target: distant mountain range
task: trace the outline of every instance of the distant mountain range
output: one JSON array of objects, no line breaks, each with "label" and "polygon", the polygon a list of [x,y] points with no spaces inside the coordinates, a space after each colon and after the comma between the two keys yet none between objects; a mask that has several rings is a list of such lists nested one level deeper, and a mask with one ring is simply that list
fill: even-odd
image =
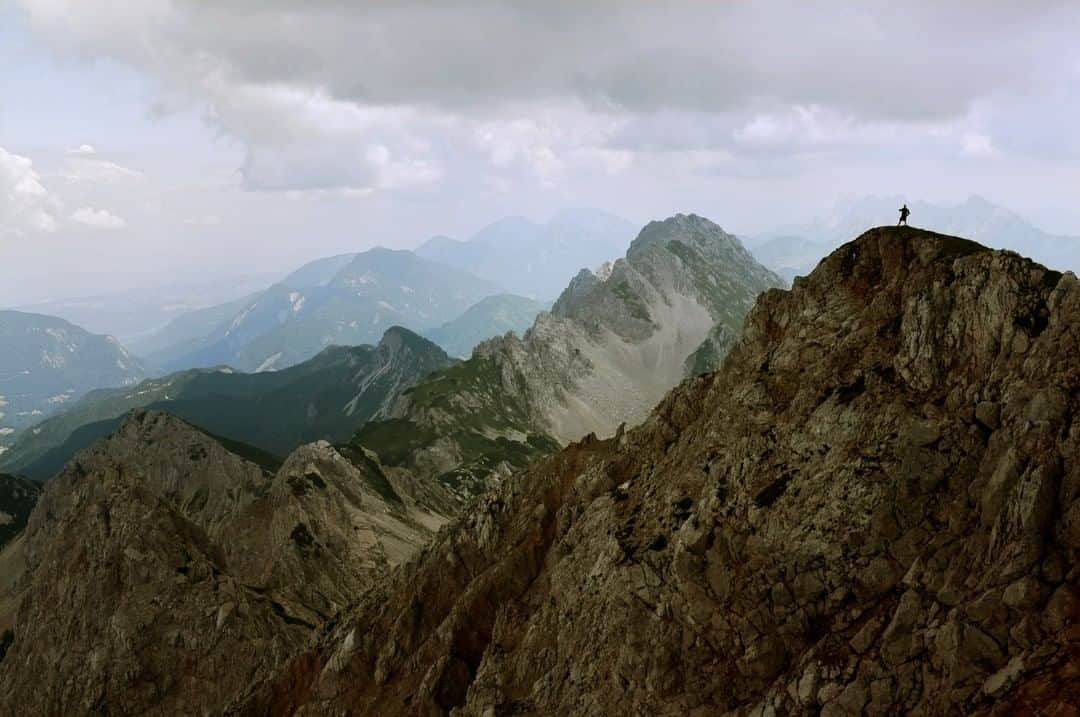
[{"label": "distant mountain range", "polygon": [[417,331],[438,326],[454,319],[482,298],[500,293],[500,287],[454,268],[424,259],[410,252],[376,248],[365,252],[323,259],[310,263],[269,288],[240,301],[182,316],[141,345],[152,350],[145,355],[150,363],[170,371],[224,364],[246,372],[277,370],[300,363],[332,345],[356,345],[376,342],[386,329],[397,324]]},{"label": "distant mountain range", "polygon": [[[543,303],[504,293],[484,298],[456,318],[426,333],[468,361],[457,366],[439,347],[401,327],[388,330],[378,347],[327,348],[313,358],[277,371],[236,359],[273,336],[295,351],[292,335],[280,327],[309,326],[291,315],[304,313],[309,297],[346,288],[369,305],[411,281],[420,297],[458,274],[445,266],[436,278],[426,261],[406,253],[381,250],[325,259],[308,265],[286,278],[304,292],[280,284],[245,302],[226,307],[237,313],[208,338],[194,339],[205,360],[250,367],[256,373],[238,373],[223,367],[188,369],[123,390],[96,391],[24,436],[0,463],[0,468],[42,479],[53,476],[74,453],[115,430],[129,411],[140,407],[168,411],[215,435],[280,457],[305,441],[325,439],[376,452],[386,464],[445,475],[451,490],[464,497],[491,471],[501,471],[591,431],[609,435],[622,422],[635,423],[658,397],[686,376],[715,369],[737,335],[746,312],[759,292],[784,282],[754,261],[737,240],[703,218],[681,215],[642,229],[623,259],[577,273],[548,314]],[[173,324],[177,333],[218,321],[230,311],[204,309]]]},{"label": "distant mountain range", "polygon": [[[978,196],[972,196],[959,205],[941,205],[918,201],[906,201],[911,211],[909,224],[948,234],[965,236],[993,248],[1009,249],[1050,267],[1080,271],[1080,237],[1053,235],[1036,227],[1015,212],[993,204]],[[894,224],[905,198],[895,197],[866,197],[839,202],[830,216],[805,226],[789,228],[773,234],[761,236],[748,242],[753,253],[761,262],[788,278],[806,274],[831,251],[868,227]]]},{"label": "distant mountain range", "polygon": [[[150,366],[166,372],[228,364],[241,371],[277,370],[304,361],[328,346],[374,343],[391,324],[427,333],[455,355],[466,356],[479,341],[512,330],[523,331],[544,304],[559,293],[580,269],[595,267],[622,254],[635,232],[632,223],[594,208],[562,211],[544,224],[513,216],[494,222],[465,241],[436,236],[413,252],[375,249],[312,260],[267,288],[266,277],[244,277],[42,302],[31,307],[38,313],[61,317],[93,331],[122,336],[125,344]],[[481,299],[508,295],[479,304]]]},{"label": "distant mountain range", "polygon": [[154,366],[169,371],[226,364],[243,371],[277,370],[310,358],[327,346],[372,343],[392,324],[428,334],[454,355],[466,356],[478,342],[510,330],[523,331],[550,298],[556,296],[582,268],[593,268],[623,253],[634,233],[633,224],[597,209],[566,210],[542,225],[517,216],[496,221],[464,241],[442,237],[431,238],[414,252],[377,249],[320,259],[306,264],[267,289],[177,316],[166,327],[138,339],[132,346]]},{"label": "distant mountain range", "polygon": [[16,310],[60,317],[93,333],[112,335],[135,353],[143,354],[139,343],[180,315],[240,298],[263,288],[277,278],[270,275],[245,275],[198,282],[180,283],[134,289],[112,293],[58,299],[11,307]]},{"label": "distant mountain range", "polygon": [[149,369],[112,337],[92,334],[62,319],[44,315],[12,311],[0,311],[0,457],[6,452],[20,431],[54,413],[96,388],[132,385],[150,375]]},{"label": "distant mountain range", "polygon": [[402,392],[427,375],[454,363],[441,348],[405,329],[392,326],[377,346],[329,347],[310,360],[280,371],[251,374],[237,373],[228,368],[188,370],[121,389],[103,389],[88,394],[64,412],[28,430],[0,461],[6,470],[42,481],[55,475],[74,454],[117,429],[128,412],[137,408],[163,409],[223,439],[245,443],[280,458],[303,443],[320,439],[343,442],[370,419],[383,414]]},{"label": "distant mountain range", "polygon": [[464,241],[443,236],[432,238],[416,249],[417,255],[470,271],[477,276],[502,285],[508,291],[535,299],[546,300],[556,297],[580,269],[596,267],[623,254],[636,233],[635,225],[620,217],[596,209],[574,209],[558,213],[548,222],[539,224],[521,217],[508,217],[491,224]]}]

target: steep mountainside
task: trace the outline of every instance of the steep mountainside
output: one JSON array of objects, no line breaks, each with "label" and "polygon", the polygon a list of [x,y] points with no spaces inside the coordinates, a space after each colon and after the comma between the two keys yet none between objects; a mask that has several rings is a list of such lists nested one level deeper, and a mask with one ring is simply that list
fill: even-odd
[{"label": "steep mountainside", "polygon": [[225,369],[187,371],[147,381],[131,388],[94,391],[67,410],[24,433],[0,462],[4,467],[42,481],[55,475],[75,453],[114,431],[130,409],[146,407],[164,410],[222,437],[246,443],[282,457],[303,443],[321,439],[338,442],[346,440],[367,421],[386,412],[402,392],[426,376],[455,363],[439,347],[405,329],[392,326],[377,346],[331,347],[310,360],[278,372],[244,374]]},{"label": "steep mountainside", "polygon": [[726,352],[759,292],[782,284],[782,280],[755,262],[738,241],[710,221],[693,215],[680,215],[645,226],[623,259],[603,267],[599,275],[582,269],[548,314],[541,314],[523,338],[511,335],[480,344],[471,359],[406,391],[387,422],[367,424],[354,441],[377,452],[387,464],[406,465],[421,475],[438,477],[459,492],[469,493],[482,487],[490,473],[503,474],[553,447],[592,432],[610,436],[621,423],[637,424],[660,398],[695,366],[690,357],[708,339],[713,349],[700,363],[714,362]]},{"label": "steep mountainside", "polygon": [[1071,714],[1080,694],[1080,434],[1076,422],[1080,401],[1080,282],[1007,252],[992,251],[968,241],[911,229],[881,228],[840,248],[789,292],[771,291],[759,300],[721,371],[684,384],[670,394],[641,427],[608,440],[577,443],[488,493],[414,561],[372,592],[247,702],[244,714],[579,714],[709,715],[714,714]]},{"label": "steep mountainside", "polygon": [[441,496],[387,472],[370,456],[359,455],[354,465],[324,442],[301,447],[274,473],[235,454],[207,435],[164,413],[136,412],[114,436],[81,453],[60,476],[48,484],[22,538],[0,553],[0,566],[25,565],[14,584],[4,575],[0,623],[12,624],[0,660],[0,714],[216,714],[252,680],[265,675],[306,643],[325,621],[365,589],[371,581],[413,553],[444,522]]},{"label": "steep mountainside", "polygon": [[282,282],[254,296],[207,333],[195,339],[188,338],[151,354],[155,364],[169,370],[226,365],[245,371],[279,370],[306,360],[330,345],[354,345],[375,342],[389,326],[400,325],[417,331],[438,326],[458,316],[482,298],[499,293],[499,287],[462,271],[424,259],[409,252],[374,248],[361,254],[333,257],[309,264]]},{"label": "steep mountainside", "polygon": [[538,300],[548,300],[558,295],[574,275],[583,267],[594,267],[621,255],[634,235],[635,227],[625,219],[594,209],[575,209],[561,212],[544,224],[537,224],[521,217],[508,217],[493,223],[465,241],[440,236],[432,238],[416,249],[416,253],[423,257],[461,268],[513,291]]},{"label": "steep mountainside", "polygon": [[451,355],[463,358],[470,356],[474,348],[484,340],[511,332],[522,333],[531,327],[539,313],[549,308],[550,304],[510,294],[500,294],[483,299],[468,309],[459,317],[436,328],[425,331],[423,335],[441,346]]},{"label": "steep mountainside", "polygon": [[19,533],[25,526],[28,518],[37,501],[42,488],[39,484],[21,477],[0,473],[0,548],[2,548]]},{"label": "steep mountainside", "polygon": [[130,385],[148,376],[147,368],[111,337],[91,334],[76,326],[56,317],[12,311],[0,311],[0,457],[9,448],[19,431],[51,414],[95,388]]}]

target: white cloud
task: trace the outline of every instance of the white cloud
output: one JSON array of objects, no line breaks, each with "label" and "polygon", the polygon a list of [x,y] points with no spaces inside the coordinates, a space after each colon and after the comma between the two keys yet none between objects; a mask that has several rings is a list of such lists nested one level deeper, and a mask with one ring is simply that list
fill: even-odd
[{"label": "white cloud", "polygon": [[59,200],[47,190],[29,158],[12,153],[0,147],[0,239],[20,237],[33,232],[51,232],[57,227],[55,213],[59,208]]},{"label": "white cloud", "polygon": [[144,179],[143,173],[110,161],[91,155],[76,154],[67,158],[60,176],[69,181],[93,183],[109,183]]},{"label": "white cloud", "polygon": [[980,132],[966,132],[962,137],[962,144],[964,152],[969,155],[976,157],[989,158],[998,156],[1000,153],[994,144],[990,136]]},{"label": "white cloud", "polygon": [[72,148],[67,151],[67,154],[77,156],[89,156],[97,154],[94,146],[89,144],[83,144],[79,146]]},{"label": "white cloud", "polygon": [[73,212],[71,218],[77,222],[89,226],[102,229],[120,229],[126,227],[126,221],[122,218],[113,214],[107,210],[84,207]]}]

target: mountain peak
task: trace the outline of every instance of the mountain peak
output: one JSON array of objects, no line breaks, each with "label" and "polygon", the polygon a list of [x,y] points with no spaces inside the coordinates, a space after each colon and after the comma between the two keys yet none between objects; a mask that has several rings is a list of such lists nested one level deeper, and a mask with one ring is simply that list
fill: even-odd
[{"label": "mountain peak", "polygon": [[684,214],[680,213],[663,220],[651,221],[642,229],[631,245],[628,257],[649,247],[675,239],[683,242],[702,247],[718,248],[718,247],[742,249],[742,245],[736,237],[725,232],[719,225],[708,219],[695,214]]},{"label": "mountain peak", "polygon": [[379,342],[378,348],[395,353],[404,348],[424,351],[439,359],[449,362],[449,358],[441,347],[420,335],[404,327],[396,325],[388,328]]},{"label": "mountain peak", "polygon": [[951,260],[964,256],[993,250],[969,239],[940,233],[916,227],[883,225],[869,229],[853,240],[843,245],[826,257],[808,279],[815,278],[815,274],[836,275],[846,279],[862,270],[877,272],[909,274],[937,260]]},{"label": "mountain peak", "polygon": [[644,423],[608,441],[584,440],[491,491],[378,594],[373,594],[257,696],[248,713],[260,714],[284,694],[308,710],[379,715],[407,694],[411,703],[396,712],[497,713],[511,694],[526,713],[564,714],[586,705],[618,705],[623,712],[649,714],[691,707],[702,713],[1052,713],[1043,706],[1068,699],[1075,674],[1076,552],[1080,547],[1080,487],[1075,430],[1080,282],[1009,252],[914,228],[877,227],[839,248],[791,289],[766,292],[748,316],[742,337],[719,371],[676,387]]}]

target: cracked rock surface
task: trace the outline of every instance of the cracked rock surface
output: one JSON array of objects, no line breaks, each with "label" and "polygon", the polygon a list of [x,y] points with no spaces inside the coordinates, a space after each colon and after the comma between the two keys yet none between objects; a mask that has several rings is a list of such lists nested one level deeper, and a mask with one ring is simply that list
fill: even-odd
[{"label": "cracked rock surface", "polygon": [[440,510],[447,498],[413,491],[369,456],[350,462],[325,442],[302,446],[274,473],[235,454],[201,431],[165,413],[136,411],[116,434],[79,454],[62,474],[48,484],[22,536],[0,554],[2,623],[11,625],[12,638],[0,660],[0,713],[15,715],[139,714],[219,714],[251,681],[265,676],[302,648],[322,624],[374,581],[425,543],[445,520]]},{"label": "cracked rock surface", "polygon": [[646,715],[1071,714],[1080,697],[1080,425],[1080,286],[1076,278],[964,240],[906,228],[880,228],[840,248],[789,291],[768,291],[750,313],[742,336],[718,372],[687,381],[667,396],[641,427],[602,441],[588,437],[490,490],[414,559],[366,594],[311,646],[231,708],[240,714],[381,715],[641,714]]}]

